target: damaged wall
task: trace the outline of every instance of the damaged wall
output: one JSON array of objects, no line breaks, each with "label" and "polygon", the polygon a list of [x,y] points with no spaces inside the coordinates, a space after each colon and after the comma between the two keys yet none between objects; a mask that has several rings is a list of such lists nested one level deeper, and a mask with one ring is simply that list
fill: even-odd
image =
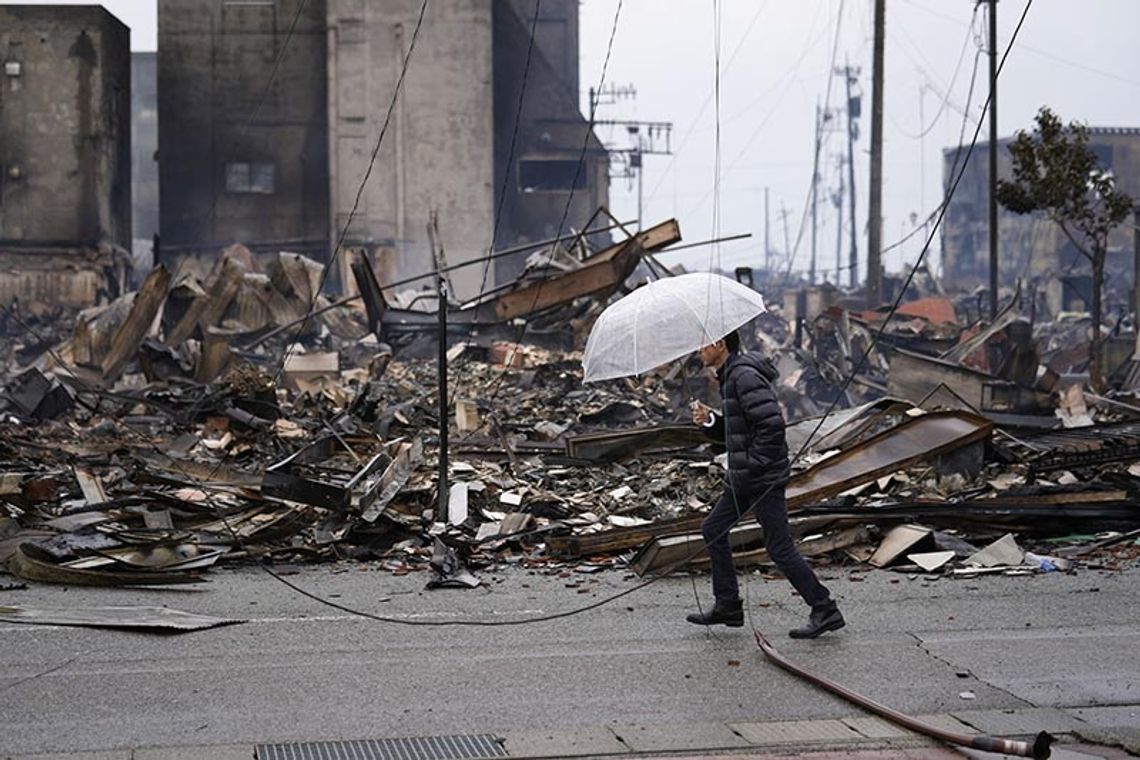
[{"label": "damaged wall", "polygon": [[[942,281],[964,290],[989,283],[988,205],[989,201],[989,143],[979,142],[974,148],[957,189],[947,209],[942,230]],[[1057,225],[1037,215],[1017,215],[999,207],[999,275],[1003,286],[1012,286],[1018,278],[1063,272],[1076,260],[1078,270],[1086,260],[1078,254]],[[1101,165],[1116,174],[1119,189],[1140,200],[1140,128],[1109,128],[1089,127],[1089,148],[1097,155]],[[1110,236],[1109,269],[1126,271],[1132,277],[1132,227],[1126,221]],[[963,149],[956,168],[957,147],[943,151],[943,187],[944,193],[956,177],[967,152]],[[1008,147],[1013,138],[999,139],[998,172],[1001,178],[1010,178],[1011,162]]]},{"label": "damaged wall", "polygon": [[[541,3],[521,114],[519,104],[536,3],[532,0],[515,0],[511,3],[494,3],[495,198],[505,183],[506,193],[495,248],[555,237],[569,200],[571,205],[561,232],[583,228],[598,206],[608,205],[609,154],[591,131],[582,167],[577,165],[587,138],[588,122],[578,111],[578,7],[574,0]],[[496,283],[510,282],[521,270],[527,254],[496,262]],[[513,162],[507,167],[516,115],[520,120]]]},{"label": "damaged wall", "polygon": [[[160,209],[160,261],[168,263],[185,252],[208,251],[239,241],[254,251],[294,250],[326,261],[329,247],[325,2],[318,0],[306,2],[289,38],[289,31],[301,0],[266,3],[226,3],[215,0],[158,0],[158,62],[160,178],[163,190]],[[288,55],[281,56],[269,88],[265,88],[288,36]]]},{"label": "damaged wall", "polygon": [[104,240],[129,250],[131,237],[130,154],[130,41],[128,28],[100,7],[0,6],[0,53],[4,63],[0,115],[0,243],[6,247],[58,245],[95,245]]},{"label": "damaged wall", "polygon": [[[429,212],[438,210],[441,241],[450,264],[482,257],[490,241],[493,210],[491,24],[491,0],[457,0],[429,6],[390,124],[347,237],[347,243],[370,249],[383,272],[404,278],[433,269],[426,229]],[[334,229],[343,230],[387,112],[421,7],[417,0],[370,3],[357,0],[329,0],[329,139],[334,175],[331,185]],[[476,266],[454,272],[451,279],[462,298],[478,291],[481,273]]]}]

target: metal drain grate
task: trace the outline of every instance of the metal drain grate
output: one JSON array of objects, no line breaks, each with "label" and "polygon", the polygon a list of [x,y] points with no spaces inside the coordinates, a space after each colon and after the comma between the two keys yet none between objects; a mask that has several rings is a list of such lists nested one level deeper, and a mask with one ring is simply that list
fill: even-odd
[{"label": "metal drain grate", "polygon": [[460,735],[431,737],[280,744],[258,744],[255,749],[257,760],[481,760],[508,756],[499,739],[492,735]]}]

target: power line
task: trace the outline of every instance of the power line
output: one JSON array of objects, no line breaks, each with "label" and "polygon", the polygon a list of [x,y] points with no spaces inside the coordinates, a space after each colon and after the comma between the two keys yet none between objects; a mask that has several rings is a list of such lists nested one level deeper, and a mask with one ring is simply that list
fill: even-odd
[{"label": "power line", "polygon": [[[357,190],[352,207],[334,247],[330,260],[322,272],[318,285],[310,296],[310,302],[304,319],[298,328],[297,335],[303,335],[312,317],[316,302],[335,264],[359,206],[364,190],[372,172],[382,144],[391,121],[400,92],[404,82],[411,57],[414,51],[426,12],[428,0],[422,0],[407,52],[404,56],[400,72],[369,162]],[[279,381],[284,366],[294,350],[294,343],[288,343],[273,377],[274,385]]]},{"label": "power line", "polygon": [[[656,582],[672,571],[685,565],[706,550],[703,546],[669,566],[663,573],[625,590],[580,607],[537,617],[507,620],[422,620],[396,618],[377,615],[338,603],[305,590],[262,564],[263,569],[278,581],[307,598],[334,609],[374,621],[402,625],[432,627],[488,627],[511,626],[545,622],[566,618],[595,609],[629,595]],[[862,368],[877,342],[883,335],[890,320],[900,305],[908,287],[919,269],[945,214],[946,209],[965,172],[965,162],[948,191],[932,230],[916,262],[903,284],[874,340],[870,342],[849,374],[840,390],[792,459],[794,463],[801,458],[846,390]],[[1000,73],[1034,0],[1028,0],[997,70]],[[35,331],[5,305],[0,303],[0,309],[12,316],[31,333],[39,338]],[[979,121],[966,155],[967,161],[977,143],[982,121]],[[223,516],[222,520],[240,546],[244,546],[241,538]],[[210,500],[211,508],[220,515],[222,511]],[[990,104],[988,96],[983,109],[983,117]],[[728,535],[731,526],[721,535]],[[200,480],[191,478],[200,484]],[[766,496],[767,490],[760,497]]]},{"label": "power line", "polygon": [[[542,0],[535,0],[533,15],[517,105],[507,159],[505,166],[503,179],[496,208],[491,239],[488,249],[489,253],[494,251],[502,218],[502,214],[507,190],[512,175],[511,170],[514,160],[524,102],[535,44],[537,24],[540,14]],[[491,266],[491,258],[488,256],[484,263],[481,282],[477,299],[481,299],[486,290],[488,276]]]},{"label": "power line", "polygon": [[[576,164],[576,170],[557,230],[556,239],[561,236],[571,209],[575,192],[578,185],[595,123],[597,102],[591,98],[588,122],[584,131],[583,141]],[[597,90],[601,91],[604,85],[623,6],[623,0],[618,0],[612,24]],[[497,379],[487,404],[492,407],[501,389],[506,373],[502,373]],[[545,282],[544,278],[538,282],[531,306],[531,311],[538,304]],[[517,330],[515,343],[519,342],[525,333],[527,324],[524,320]],[[587,234],[584,228],[579,237]],[[639,226],[643,224],[642,220],[638,220]],[[447,422],[441,421],[441,425]]]},{"label": "power line", "polygon": [[[817,175],[818,157],[822,147],[822,140],[824,119],[817,119],[812,176],[798,230],[795,243],[791,250],[787,252],[788,258],[787,270],[783,279],[785,285],[788,280],[803,237],[810,210],[811,198],[818,179]],[[839,8],[836,19],[836,29],[830,63],[828,69],[828,82],[825,90],[824,113],[829,110],[831,90],[834,78],[831,74],[835,69],[836,65],[843,10],[844,0],[840,0]]]},{"label": "power line", "polygon": [[[688,139],[693,133],[696,127],[713,97],[711,91],[706,97],[672,155],[667,165],[663,170],[657,183],[649,194],[649,200],[653,199],[663,180],[668,174]],[[736,47],[730,56],[725,66],[726,71],[730,68],[736,57],[749,37],[751,32],[760,16],[767,7],[770,0],[766,0],[758,8]]]},{"label": "power line", "polygon": [[[975,5],[971,19],[971,23],[963,42],[957,62],[949,84],[941,100],[938,110],[931,120],[929,126],[923,126],[920,122],[918,134],[913,134],[904,129],[896,121],[895,123],[903,135],[911,139],[920,139],[926,136],[937,124],[950,102],[952,91],[958,77],[970,40],[975,34],[974,24],[977,16],[978,5]],[[930,87],[929,83],[925,86]]]}]

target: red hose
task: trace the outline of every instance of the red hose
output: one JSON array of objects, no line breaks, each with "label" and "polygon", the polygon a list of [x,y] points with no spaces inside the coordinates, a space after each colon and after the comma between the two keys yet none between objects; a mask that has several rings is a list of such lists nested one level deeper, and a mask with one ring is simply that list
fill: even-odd
[{"label": "red hose", "polygon": [[780,667],[817,685],[865,709],[906,728],[955,745],[986,751],[1045,760],[1051,753],[1050,746],[1054,738],[1046,732],[1040,732],[1033,743],[981,735],[961,734],[944,730],[919,720],[874,701],[822,676],[814,674],[784,657],[776,650],[758,629],[755,633],[757,642],[766,657]]}]

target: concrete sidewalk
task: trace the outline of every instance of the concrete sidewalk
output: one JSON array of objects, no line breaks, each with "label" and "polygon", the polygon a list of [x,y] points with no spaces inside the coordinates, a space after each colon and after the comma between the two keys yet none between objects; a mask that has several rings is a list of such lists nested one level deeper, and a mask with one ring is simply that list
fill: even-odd
[{"label": "concrete sidewalk", "polygon": [[[951,747],[868,714],[862,717],[792,721],[597,726],[573,730],[513,731],[496,734],[505,753],[504,758],[633,758],[666,757],[683,760],[722,756],[756,760],[797,757],[815,760],[843,757],[867,760],[914,758],[999,758],[1005,756]],[[1140,754],[1140,705],[1081,709],[1032,708],[1009,710],[968,710],[916,717],[945,730],[971,735],[982,733],[1031,741],[1039,731],[1046,731],[1057,737],[1052,757],[1061,760],[1080,760],[1084,758],[1128,758],[1129,751]],[[4,755],[2,760],[253,760],[258,744],[142,748],[57,754]],[[341,754],[332,751],[329,742],[291,745],[304,750],[296,757],[361,757],[343,749]]]}]

